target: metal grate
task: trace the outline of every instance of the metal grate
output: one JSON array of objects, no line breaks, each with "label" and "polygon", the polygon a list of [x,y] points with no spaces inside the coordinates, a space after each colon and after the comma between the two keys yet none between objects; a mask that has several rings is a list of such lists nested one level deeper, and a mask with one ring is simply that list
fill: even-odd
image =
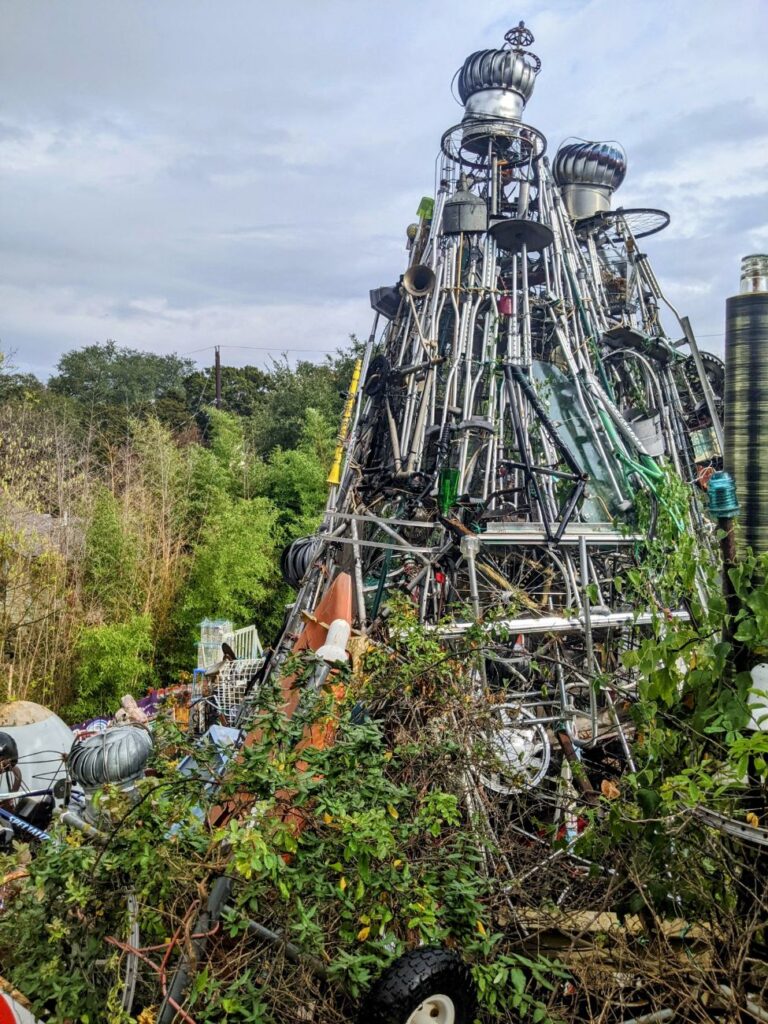
[{"label": "metal grate", "polygon": [[212,695],[212,701],[218,713],[230,724],[235,722],[244,698],[248,682],[261,667],[263,663],[263,658],[247,658],[225,664],[222,668]]},{"label": "metal grate", "polygon": [[230,628],[213,638],[211,630],[200,631],[203,638],[198,644],[197,661],[197,667],[203,669],[210,668],[222,659],[222,644],[226,643],[233,649],[238,660],[251,660],[261,657],[263,651],[256,627],[252,625],[236,630],[231,629],[231,623],[223,623]]}]

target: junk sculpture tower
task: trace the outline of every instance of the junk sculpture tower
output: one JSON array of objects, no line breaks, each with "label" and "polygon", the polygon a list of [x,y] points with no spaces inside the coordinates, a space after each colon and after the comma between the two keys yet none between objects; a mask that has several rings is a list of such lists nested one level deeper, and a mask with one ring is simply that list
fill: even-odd
[{"label": "junk sculpture tower", "polygon": [[[651,609],[628,605],[616,580],[641,557],[669,472],[691,485],[690,519],[679,528],[705,531],[695,491],[721,463],[722,363],[699,352],[689,323],[666,301],[640,242],[669,224],[667,213],[653,209],[611,208],[628,168],[624,152],[615,142],[568,141],[549,161],[545,136],[523,120],[541,68],[529,29],[522,23],[506,34],[504,46],[471,54],[456,78],[465,116],[442,136],[436,197],[421,202],[419,222],[408,229],[408,265],[397,282],[371,291],[375,322],[349,401],[324,524],[316,536],[296,541],[283,555],[283,572],[299,593],[284,634],[284,648],[340,570],[353,579],[355,627],[370,629],[394,590],[407,595],[423,621],[450,644],[478,622],[492,630],[481,681],[508,693],[500,707],[497,743],[510,768],[487,782],[501,793],[536,786],[549,768],[552,736],[567,748],[625,741],[609,690],[600,693],[592,683],[620,672],[620,654],[651,620]],[[668,337],[659,313],[666,304],[681,336]]]}]

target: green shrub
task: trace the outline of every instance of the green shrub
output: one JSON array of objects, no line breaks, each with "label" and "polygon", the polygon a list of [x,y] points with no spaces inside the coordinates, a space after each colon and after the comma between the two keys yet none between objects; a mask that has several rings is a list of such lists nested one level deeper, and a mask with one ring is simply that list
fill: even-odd
[{"label": "green shrub", "polygon": [[151,662],[152,649],[151,620],[148,615],[137,615],[124,622],[82,628],[75,646],[76,665],[75,676],[77,698],[64,712],[70,721],[76,721],[103,714],[114,713],[122,696],[128,692],[139,697],[153,681]]}]

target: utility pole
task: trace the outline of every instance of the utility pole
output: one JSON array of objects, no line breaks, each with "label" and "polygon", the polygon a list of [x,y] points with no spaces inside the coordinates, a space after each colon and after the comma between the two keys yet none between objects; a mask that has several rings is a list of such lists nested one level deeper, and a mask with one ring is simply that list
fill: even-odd
[{"label": "utility pole", "polygon": [[215,348],[215,405],[217,409],[221,409],[221,371],[220,348],[217,344]]}]

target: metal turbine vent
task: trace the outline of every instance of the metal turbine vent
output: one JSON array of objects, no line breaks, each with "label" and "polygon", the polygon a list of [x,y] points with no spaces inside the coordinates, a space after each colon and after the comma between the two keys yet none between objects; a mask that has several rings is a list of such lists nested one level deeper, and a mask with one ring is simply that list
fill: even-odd
[{"label": "metal turbine vent", "polygon": [[560,146],[553,162],[553,173],[556,183],[561,187],[568,212],[572,219],[579,220],[610,209],[610,196],[622,183],[626,175],[627,161],[625,151],[617,144],[612,142],[574,141]]},{"label": "metal turbine vent", "polygon": [[522,22],[505,35],[506,44],[501,48],[476,51],[467,57],[459,71],[457,83],[459,97],[465,108],[461,129],[461,149],[483,156],[488,152],[489,141],[507,137],[515,138],[516,128],[521,125],[521,116],[534,87],[536,77],[541,69],[541,60],[527,48],[533,41],[533,35]]},{"label": "metal turbine vent", "polygon": [[505,35],[507,44],[504,48],[476,51],[467,58],[459,72],[457,88],[468,117],[485,116],[519,119],[534,87],[536,77],[541,69],[541,60],[526,48],[534,41],[533,34],[521,23]]},{"label": "metal turbine vent", "polygon": [[92,790],[108,783],[113,783],[123,786],[136,780],[142,775],[153,745],[151,735],[142,728],[134,726],[120,726],[75,743],[69,755],[69,768],[73,779],[87,791]]}]

